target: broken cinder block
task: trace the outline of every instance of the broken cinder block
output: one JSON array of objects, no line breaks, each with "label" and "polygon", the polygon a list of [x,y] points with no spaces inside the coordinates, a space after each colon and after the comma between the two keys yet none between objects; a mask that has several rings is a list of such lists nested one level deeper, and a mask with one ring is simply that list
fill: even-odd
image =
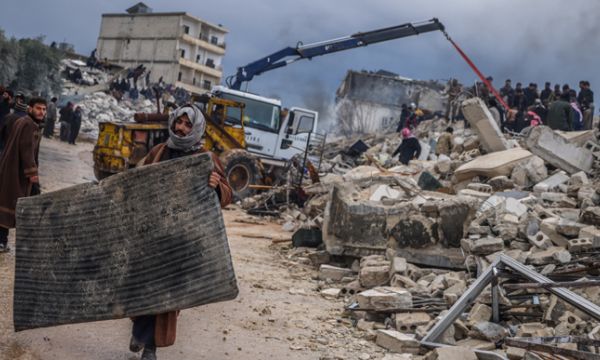
[{"label": "broken cinder block", "polygon": [[581,229],[578,236],[580,238],[584,238],[591,239],[593,248],[600,248],[600,230],[598,227],[594,226],[588,226],[586,227]]},{"label": "broken cinder block", "polygon": [[425,325],[431,321],[431,317],[428,313],[424,312],[413,312],[411,313],[396,313],[394,316],[395,320],[396,330],[406,333],[414,333],[418,326]]},{"label": "broken cinder block", "polygon": [[579,238],[577,239],[572,239],[568,241],[569,245],[568,246],[568,250],[571,252],[580,252],[592,249],[593,247],[593,243],[591,239],[583,238]]}]

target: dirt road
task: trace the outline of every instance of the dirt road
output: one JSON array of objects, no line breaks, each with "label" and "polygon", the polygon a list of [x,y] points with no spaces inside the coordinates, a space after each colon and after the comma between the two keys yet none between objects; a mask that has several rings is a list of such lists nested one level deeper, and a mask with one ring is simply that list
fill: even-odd
[{"label": "dirt road", "polygon": [[[342,306],[341,300],[328,300],[319,295],[317,282],[311,279],[317,273],[310,267],[290,258],[288,245],[272,245],[270,240],[250,237],[252,234],[261,235],[290,236],[277,224],[251,218],[235,207],[223,211],[240,291],[237,300],[182,311],[179,319],[177,343],[172,347],[158,349],[157,355],[159,360],[280,359],[306,360],[311,359],[381,359],[384,355],[382,349],[363,338],[364,334],[351,328],[348,321],[340,318]],[[12,295],[14,272],[14,232],[10,231],[10,243],[13,248],[10,254],[0,255],[0,359],[37,359],[76,360],[87,359],[130,360],[139,359],[139,355],[128,351],[131,322],[127,319],[64,326],[14,333],[12,322]],[[40,175],[43,191],[47,192],[93,180],[91,149],[93,145],[84,143],[74,146],[44,138],[40,155]]]}]

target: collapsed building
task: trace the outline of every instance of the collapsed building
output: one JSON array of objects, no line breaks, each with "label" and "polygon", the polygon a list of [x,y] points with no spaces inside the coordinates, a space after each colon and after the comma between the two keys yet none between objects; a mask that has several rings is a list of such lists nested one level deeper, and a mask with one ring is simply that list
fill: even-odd
[{"label": "collapsed building", "polygon": [[376,72],[357,71],[349,70],[336,92],[336,115],[338,126],[342,133],[371,133],[383,130],[395,129],[399,120],[401,105],[414,103],[431,113],[441,112],[446,108],[447,96],[443,93],[445,85],[435,81],[421,81],[408,79],[387,71],[380,70]]},{"label": "collapsed building", "polygon": [[[292,238],[295,247],[310,244],[302,239],[308,229],[318,232],[323,243],[319,247],[296,252],[299,257],[307,259],[318,269],[319,286],[324,297],[344,300],[345,308],[341,311],[365,338],[374,341],[391,353],[386,359],[416,359],[425,354],[427,359],[600,359],[600,325],[598,253],[600,246],[600,183],[597,178],[600,154],[596,131],[561,132],[542,126],[525,129],[521,134],[509,136],[502,134],[483,102],[476,98],[463,102],[462,109],[470,127],[454,124],[452,154],[436,156],[426,148],[424,158],[402,165],[390,155],[401,140],[399,133],[364,135],[359,141],[362,150],[357,153],[356,138],[330,143],[321,166],[321,183],[305,186],[309,199],[302,210],[288,207],[282,214],[284,229],[295,232]],[[449,123],[438,119],[421,122],[415,132],[421,141],[432,145]],[[247,207],[256,207],[260,202],[256,199],[243,203]]]}]

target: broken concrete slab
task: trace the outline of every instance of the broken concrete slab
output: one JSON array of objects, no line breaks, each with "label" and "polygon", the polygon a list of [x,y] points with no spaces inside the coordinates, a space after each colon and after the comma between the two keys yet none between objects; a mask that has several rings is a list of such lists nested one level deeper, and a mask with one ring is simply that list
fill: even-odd
[{"label": "broken concrete slab", "polygon": [[[16,211],[16,241],[17,251],[14,300],[14,324],[16,331],[54,325],[113,319],[168,312],[235,298],[238,291],[220,206],[216,192],[205,184],[214,166],[209,155],[202,154],[129,170],[112,176],[96,184],[88,183],[36,196],[19,199]],[[165,191],[165,183],[173,184],[178,191]]]},{"label": "broken concrete slab", "polygon": [[563,264],[568,263],[572,258],[570,253],[565,249],[561,247],[551,247],[546,249],[533,252],[529,255],[528,259],[528,263],[535,265],[544,265],[552,263],[556,263]]},{"label": "broken concrete slab", "polygon": [[461,240],[461,245],[463,249],[467,252],[477,255],[487,255],[503,250],[504,246],[504,242],[501,238],[491,237],[485,237],[487,238],[473,239],[465,239]]},{"label": "broken concrete slab", "polygon": [[548,177],[548,172],[544,160],[537,156],[534,156],[518,164],[513,168],[511,175],[511,180],[517,185],[523,187],[529,187],[539,182],[540,182]]},{"label": "broken concrete slab", "polygon": [[570,143],[550,128],[545,126],[538,126],[533,128],[526,139],[526,143],[529,150],[549,163],[558,168],[572,174],[582,171],[589,173],[592,167],[593,159],[592,153],[586,149]]},{"label": "broken concrete slab", "polygon": [[488,152],[493,152],[506,150],[510,148],[510,146],[506,140],[498,125],[494,119],[488,108],[482,100],[478,98],[473,98],[464,101],[461,105],[464,116],[472,127],[476,130],[481,146]]},{"label": "broken concrete slab", "polygon": [[399,353],[403,353],[418,354],[420,349],[420,343],[416,339],[414,334],[408,334],[402,333],[398,331],[392,330],[378,330],[377,333],[376,344],[392,352]]},{"label": "broken concrete slab", "polygon": [[541,194],[545,192],[549,192],[554,191],[558,189],[559,185],[567,183],[570,179],[569,175],[567,175],[565,171],[561,171],[538,183],[533,187],[534,193]]},{"label": "broken concrete slab", "polygon": [[322,280],[326,280],[328,279],[334,281],[340,281],[346,277],[353,276],[354,272],[350,269],[333,266],[326,264],[322,264],[319,269],[319,278]]},{"label": "broken concrete slab", "polygon": [[372,289],[364,291],[358,294],[356,298],[360,308],[381,310],[382,309],[409,308],[412,307],[412,294],[404,288],[384,287],[377,287]]},{"label": "broken concrete slab", "polygon": [[509,176],[512,172],[513,168],[519,163],[534,156],[529,150],[518,148],[500,151],[481,156],[473,160],[462,165],[454,171],[454,176],[458,182],[468,180],[476,176],[483,176],[491,178],[499,176]]},{"label": "broken concrete slab", "polygon": [[390,266],[388,261],[388,265],[378,266],[365,266],[361,267],[359,275],[359,280],[361,285],[366,288],[371,288],[373,287],[386,285],[389,281],[390,277]]},{"label": "broken concrete slab", "polygon": [[564,131],[556,130],[555,132],[560,136],[570,143],[582,147],[589,141],[594,141],[594,130],[574,131]]}]

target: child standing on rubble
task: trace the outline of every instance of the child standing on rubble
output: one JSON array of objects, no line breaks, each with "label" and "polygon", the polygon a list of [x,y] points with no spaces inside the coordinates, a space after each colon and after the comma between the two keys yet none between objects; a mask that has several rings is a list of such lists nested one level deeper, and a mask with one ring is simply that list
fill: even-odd
[{"label": "child standing on rubble", "polygon": [[418,140],[412,133],[410,129],[404,128],[401,132],[403,139],[399,146],[392,155],[392,157],[397,156],[395,155],[400,154],[399,159],[402,164],[407,165],[411,159],[419,157],[421,152],[421,147]]}]

